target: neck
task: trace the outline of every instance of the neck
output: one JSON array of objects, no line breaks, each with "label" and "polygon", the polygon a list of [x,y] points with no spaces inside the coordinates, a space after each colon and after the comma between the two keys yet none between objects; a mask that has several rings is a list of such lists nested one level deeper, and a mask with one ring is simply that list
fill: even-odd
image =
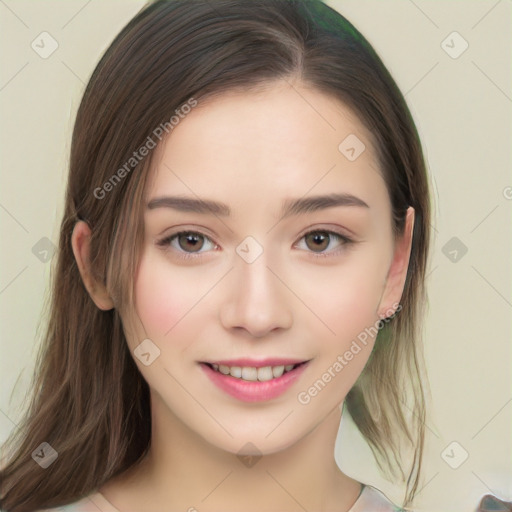
[{"label": "neck", "polygon": [[218,448],[191,430],[176,417],[159,397],[151,392],[152,436],[150,451],[140,464],[99,489],[111,503],[122,512],[143,509],[148,512],[172,510],[211,512],[216,511],[235,512],[242,508],[246,512],[268,512],[278,510],[283,512],[303,510],[347,512],[360,494],[361,488],[360,484],[343,473],[338,467],[334,458],[334,448],[342,413],[338,406],[314,429],[297,443],[273,453],[262,455],[239,455]]}]

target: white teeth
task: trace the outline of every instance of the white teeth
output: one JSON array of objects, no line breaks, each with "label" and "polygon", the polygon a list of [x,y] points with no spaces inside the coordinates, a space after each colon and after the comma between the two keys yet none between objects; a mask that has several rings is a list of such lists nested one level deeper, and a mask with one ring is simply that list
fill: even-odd
[{"label": "white teeth", "polygon": [[242,379],[250,381],[254,381],[258,380],[258,370],[254,367],[243,367],[241,371],[241,375]]},{"label": "white teeth", "polygon": [[240,367],[231,367],[230,370],[230,374],[234,377],[241,378],[242,376],[242,368]]},{"label": "white teeth", "polygon": [[273,375],[272,369],[271,365],[266,367],[262,367],[258,368],[257,373],[257,377],[259,381],[266,381],[270,380],[274,378]]},{"label": "white teeth", "polygon": [[242,379],[248,381],[260,381],[262,382],[271,380],[274,378],[280,378],[284,373],[293,369],[295,365],[286,365],[259,367],[261,368],[251,367],[241,367],[235,366],[231,367],[224,365],[212,364],[213,369],[225,375],[230,375],[233,377]]},{"label": "white teeth", "polygon": [[228,366],[220,365],[219,366],[218,371],[226,375],[230,373],[230,368]]},{"label": "white teeth", "polygon": [[[282,366],[277,366],[272,368],[273,377],[276,378],[280,377],[284,373],[285,367],[281,365]],[[294,366],[292,365],[291,365],[292,367]],[[290,366],[289,364],[288,366]]]}]

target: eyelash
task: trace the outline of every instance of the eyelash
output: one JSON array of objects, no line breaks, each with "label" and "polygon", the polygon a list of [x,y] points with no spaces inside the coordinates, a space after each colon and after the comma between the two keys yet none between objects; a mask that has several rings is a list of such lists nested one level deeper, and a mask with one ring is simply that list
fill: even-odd
[{"label": "eyelash", "polygon": [[[343,243],[340,247],[333,251],[329,252],[316,253],[312,251],[308,251],[313,255],[314,258],[322,258],[335,256],[342,251],[344,246],[348,245],[354,242],[353,240],[345,235],[334,231],[321,229],[317,229],[305,233],[300,239],[301,240],[313,233],[323,233],[336,238]],[[173,240],[181,235],[186,234],[200,235],[206,239],[209,240],[216,245],[207,235],[198,231],[184,230],[172,234],[157,242],[158,246],[170,251],[170,245]],[[201,258],[204,253],[190,253],[180,250],[176,250],[177,256],[179,258],[185,260]]]}]

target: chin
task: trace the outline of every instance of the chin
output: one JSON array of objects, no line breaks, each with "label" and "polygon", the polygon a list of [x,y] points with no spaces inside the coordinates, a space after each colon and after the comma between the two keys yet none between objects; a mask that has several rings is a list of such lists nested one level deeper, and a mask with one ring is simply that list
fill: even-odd
[{"label": "chin", "polygon": [[[269,455],[281,452],[289,448],[301,440],[308,433],[301,434],[297,432],[293,433],[286,429],[277,432],[276,423],[271,427],[265,426],[262,430],[250,429],[250,428],[243,432],[235,432],[227,428],[233,437],[221,434],[221,438],[212,438],[211,434],[204,438],[208,443],[223,451],[239,456],[258,456]],[[271,432],[275,429],[276,432]]]}]

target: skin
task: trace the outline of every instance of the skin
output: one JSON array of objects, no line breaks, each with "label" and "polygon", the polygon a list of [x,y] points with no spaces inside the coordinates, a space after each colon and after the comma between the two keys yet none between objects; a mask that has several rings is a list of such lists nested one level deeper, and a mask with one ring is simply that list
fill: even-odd
[{"label": "skin", "polygon": [[[364,368],[375,342],[370,336],[365,347],[307,404],[298,403],[297,394],[308,389],[349,347],[358,334],[395,310],[403,292],[411,246],[414,210],[409,207],[404,235],[395,242],[392,236],[391,206],[369,133],[347,107],[332,98],[302,84],[279,81],[256,93],[228,93],[194,109],[156,150],[154,166],[147,185],[146,201],[168,194],[222,201],[232,209],[229,217],[157,208],[145,211],[145,241],[135,283],[135,305],[121,314],[131,353],[147,337],[162,351],[149,367],[134,359],[151,389],[152,447],[144,462],[105,484],[99,491],[120,511],[196,510],[201,511],[348,511],[360,495],[361,485],[340,470],[333,455],[345,397]],[[265,402],[244,403],[213,386],[197,362],[244,357],[291,357],[311,361],[299,380],[281,396]],[[335,192],[348,192],[364,200],[370,207],[339,206],[281,219],[279,213],[283,200]],[[114,307],[106,288],[92,279],[89,264],[90,230],[85,222],[77,222],[71,242],[85,286],[99,309]],[[198,253],[177,238],[166,249],[157,245],[160,240],[183,229],[206,235],[196,246],[202,256],[183,260],[177,254]],[[350,133],[365,143],[366,150],[352,163],[337,148]],[[252,263],[247,263],[235,250],[248,235],[259,242],[264,252]],[[308,233],[333,230],[353,238],[349,245],[334,237],[318,248],[303,237]],[[244,465],[236,454],[250,441],[263,456],[252,468]],[[318,252],[330,255],[324,258],[314,256]]]}]

